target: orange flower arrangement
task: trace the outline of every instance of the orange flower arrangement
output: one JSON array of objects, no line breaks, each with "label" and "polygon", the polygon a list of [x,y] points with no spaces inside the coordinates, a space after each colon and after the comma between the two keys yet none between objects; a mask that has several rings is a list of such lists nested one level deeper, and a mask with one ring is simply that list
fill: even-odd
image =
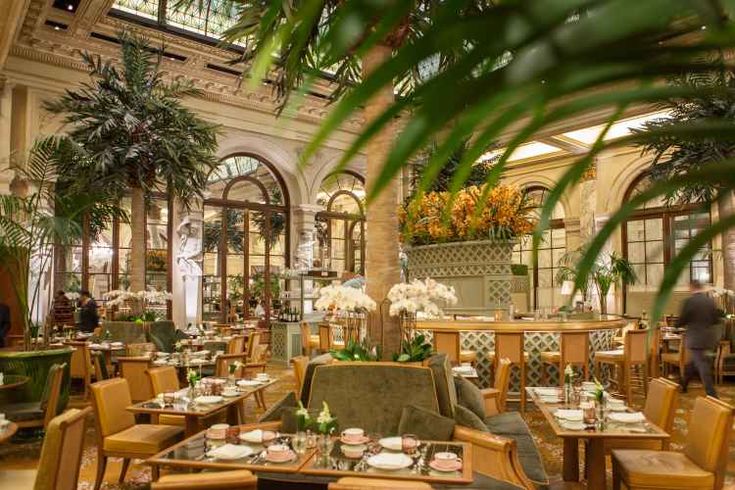
[{"label": "orange flower arrangement", "polygon": [[525,194],[516,187],[505,185],[498,185],[489,190],[483,207],[479,205],[484,191],[484,186],[471,186],[461,190],[452,198],[449,192],[431,192],[409,202],[399,209],[399,220],[405,240],[415,245],[446,242],[491,239],[508,240],[531,232],[534,226],[527,210]]}]

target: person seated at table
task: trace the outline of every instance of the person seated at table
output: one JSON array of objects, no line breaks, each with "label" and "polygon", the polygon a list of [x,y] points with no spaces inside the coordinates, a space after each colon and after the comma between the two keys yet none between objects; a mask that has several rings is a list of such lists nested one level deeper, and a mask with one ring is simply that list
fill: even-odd
[{"label": "person seated at table", "polygon": [[97,310],[97,305],[95,301],[88,290],[82,290],[80,293],[80,302],[81,306],[80,319],[80,330],[83,332],[92,333],[99,325],[99,318]]}]

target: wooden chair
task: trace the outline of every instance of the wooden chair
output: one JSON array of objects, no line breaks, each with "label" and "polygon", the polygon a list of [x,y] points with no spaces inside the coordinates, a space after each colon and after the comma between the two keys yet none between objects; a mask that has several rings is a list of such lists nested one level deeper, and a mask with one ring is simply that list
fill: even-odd
[{"label": "wooden chair", "polygon": [[595,376],[600,379],[600,369],[602,364],[611,364],[615,367],[619,377],[617,382],[619,391],[625,395],[630,404],[632,400],[632,392],[634,381],[634,370],[639,370],[639,380],[645,395],[647,383],[646,377],[648,372],[647,365],[649,355],[646,344],[649,330],[631,330],[626,336],[623,350],[605,351],[597,351],[594,358],[595,368]]},{"label": "wooden chair", "polygon": [[156,351],[156,347],[154,343],[150,342],[146,342],[142,343],[131,343],[126,346],[126,357],[140,357],[149,356]]},{"label": "wooden chair", "polygon": [[147,357],[118,357],[118,364],[121,377],[129,382],[131,398],[135,403],[148,400],[154,396],[148,376],[146,372],[152,365],[151,359]]},{"label": "wooden chair", "polygon": [[723,384],[724,380],[724,376],[731,376],[735,375],[735,362],[727,362],[735,359],[735,353],[732,352],[732,345],[730,340],[723,340],[720,341],[716,355],[715,364],[715,380],[717,384]]},{"label": "wooden chair", "polygon": [[317,333],[316,335],[311,334],[311,330],[309,322],[302,321],[300,324],[301,344],[302,348],[302,354],[310,358],[311,356],[312,349],[319,349],[320,345],[320,337]]},{"label": "wooden chair", "polygon": [[[121,457],[123,461],[119,482],[123,483],[131,459],[145,459],[175,444],[183,433],[183,428],[167,425],[152,424],[136,425],[134,415],[126,409],[132,402],[128,381],[121,378],[114,378],[109,380],[94,383],[91,388],[98,438],[98,458],[97,471],[94,489],[99,490],[103,481],[108,457]],[[154,481],[158,479],[158,468],[154,466],[152,470]]]},{"label": "wooden chair", "polygon": [[472,350],[465,350],[461,349],[460,335],[460,331],[445,331],[433,330],[433,342],[435,350],[441,353],[445,353],[451,364],[455,365],[463,363],[470,363],[475,365],[477,361],[477,352]]},{"label": "wooden chair", "polygon": [[90,356],[92,359],[92,363],[94,370],[95,377],[95,381],[100,381],[108,379],[110,377],[106,360],[104,353],[98,351],[90,350]]},{"label": "wooden chair", "polygon": [[504,333],[497,331],[495,333],[495,353],[496,365],[498,359],[506,359],[510,360],[511,364],[519,367],[520,373],[520,391],[519,396],[521,413],[525,413],[526,397],[526,366],[529,358],[527,353],[524,348],[524,333],[520,332],[510,333]]},{"label": "wooden chair", "polygon": [[47,427],[53,418],[57,415],[63,376],[67,365],[65,364],[54,364],[50,367],[45,386],[41,396],[41,400],[37,402],[26,402],[14,403],[2,405],[2,410],[10,421],[16,423],[19,428],[34,428]]},{"label": "wooden chair", "polygon": [[[152,394],[156,396],[162,393],[179,391],[180,385],[176,369],[172,366],[163,366],[146,370],[146,374],[150,382]],[[163,414],[158,416],[157,423],[165,425],[185,426],[185,416]]]},{"label": "wooden chair", "polygon": [[558,369],[559,377],[558,382],[561,387],[564,383],[564,371],[567,365],[576,366],[580,368],[584,375],[584,380],[589,380],[589,333],[585,331],[583,332],[562,332],[560,335],[560,351],[546,351],[540,353],[540,359],[542,363],[542,385],[547,385],[548,381],[548,375],[547,366],[555,365]]},{"label": "wooden chair", "polygon": [[344,341],[339,341],[334,339],[334,333],[335,325],[326,322],[319,324],[319,350],[323,352],[327,352],[333,349],[342,349],[346,346]]},{"label": "wooden chair", "polygon": [[290,362],[294,365],[295,386],[295,391],[297,395],[297,399],[301,397],[301,391],[303,384],[305,374],[306,370],[309,360],[308,356],[298,356],[291,358]]},{"label": "wooden chair", "polygon": [[230,471],[207,472],[192,474],[172,474],[161,477],[158,481],[151,484],[151,490],[257,490],[257,477],[247,470],[228,470]]},{"label": "wooden chair", "polygon": [[70,376],[71,380],[78,379],[82,380],[83,386],[83,398],[85,401],[88,397],[88,389],[91,382],[91,377],[92,367],[91,356],[88,348],[86,342],[82,341],[66,341],[64,344],[74,349],[71,356],[70,365]]},{"label": "wooden chair", "polygon": [[676,367],[680,378],[682,377],[688,360],[686,345],[686,333],[681,333],[680,338],[678,351],[674,352],[664,352],[660,355],[663,373],[663,377],[667,377],[670,373],[670,366]]},{"label": "wooden chair", "polygon": [[71,409],[51,419],[46,429],[38,465],[38,471],[35,478],[34,490],[76,490],[83,451],[86,419],[93,410],[88,407],[82,410]]},{"label": "wooden chair", "polygon": [[228,341],[227,345],[226,354],[238,354],[244,352],[245,342],[245,337],[241,335],[235,335]]},{"label": "wooden chair", "polygon": [[222,354],[217,357],[215,361],[215,376],[222,377],[229,377],[229,366],[239,361],[243,367],[235,371],[234,375],[237,377],[244,377],[244,368],[247,363],[247,355],[244,351],[239,353],[227,354]]},{"label": "wooden chair", "polygon": [[328,490],[363,490],[367,489],[400,490],[430,490],[433,488],[428,483],[415,481],[406,481],[385,479],[373,478],[351,477],[343,477],[335,482],[329,483]]},{"label": "wooden chair", "polygon": [[[646,418],[664,431],[670,434],[672,432],[677,403],[678,384],[664,378],[655,378],[650,381],[643,412]],[[645,449],[668,450],[670,440],[625,438],[623,439],[605,439],[605,446],[606,454],[613,449]]]},{"label": "wooden chair", "polygon": [[631,490],[644,489],[713,489],[718,490],[723,488],[733,421],[733,406],[712,397],[699,397],[695,402],[691,416],[683,452],[643,450],[633,449],[616,449],[612,451],[613,469],[613,489],[620,490],[622,485]]},{"label": "wooden chair", "polygon": [[248,362],[256,362],[254,357],[255,355],[255,350],[256,346],[260,345],[261,333],[258,331],[254,331],[249,334],[247,339],[247,343],[245,351],[247,355]]},{"label": "wooden chair", "polygon": [[510,373],[511,363],[510,359],[503,358],[498,361],[495,370],[494,388],[487,388],[481,390],[484,400],[486,416],[496,415],[505,411],[506,402],[510,379]]},{"label": "wooden chair", "polygon": [[656,327],[648,331],[652,334],[649,344],[649,362],[648,360],[649,372],[648,374],[650,379],[658,378],[661,374],[660,365],[660,355],[661,331],[659,327]]}]

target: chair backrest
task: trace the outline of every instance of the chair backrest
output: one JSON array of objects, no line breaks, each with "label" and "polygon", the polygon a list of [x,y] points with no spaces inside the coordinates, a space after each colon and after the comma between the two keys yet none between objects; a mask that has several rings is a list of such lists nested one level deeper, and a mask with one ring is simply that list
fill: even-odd
[{"label": "chair backrest", "polygon": [[71,409],[52,419],[46,427],[37,473],[33,490],[76,490],[84,442],[86,417],[93,411],[88,407],[83,410]]},{"label": "chair backrest", "polygon": [[91,385],[93,407],[95,411],[95,417],[98,435],[101,439],[119,432],[135,425],[135,417],[125,408],[132,404],[130,389],[128,381],[122,378],[114,378],[98,382]]},{"label": "chair backrest", "polygon": [[153,397],[152,389],[146,372],[152,365],[151,359],[147,357],[118,357],[118,363],[121,377],[128,381],[131,399],[135,402],[145,401]]},{"label": "chair backrest", "polygon": [[106,359],[104,353],[100,351],[90,351],[90,355],[92,359],[96,381],[101,381],[109,378],[109,372],[107,366]]},{"label": "chair backrest", "polygon": [[510,381],[511,361],[507,358],[502,358],[497,361],[495,372],[494,388],[498,390],[499,394],[497,402],[499,412],[504,412]]},{"label": "chair backrest", "polygon": [[157,351],[166,352],[173,352],[177,337],[177,332],[179,332],[172,321],[166,320],[161,320],[152,323],[146,335],[147,340],[155,344]]},{"label": "chair backrest", "polygon": [[261,332],[257,331],[254,331],[249,334],[248,338],[247,347],[246,351],[247,357],[250,361],[255,362],[255,348],[260,345]]},{"label": "chair backrest", "polygon": [[155,343],[151,342],[144,342],[140,343],[127,344],[126,348],[126,355],[130,357],[139,357],[147,355],[156,351],[156,347]]},{"label": "chair backrest", "polygon": [[460,337],[458,331],[443,331],[433,330],[433,342],[435,351],[441,353],[445,353],[448,359],[451,364],[459,364],[460,360]]},{"label": "chair backrest", "polygon": [[268,345],[262,343],[254,346],[252,356],[248,360],[249,363],[266,363],[268,360]]},{"label": "chair backrest", "polygon": [[294,373],[296,385],[296,392],[298,397],[300,398],[305,373],[309,360],[308,356],[298,356],[291,358],[294,368]]},{"label": "chair backrest", "polygon": [[126,344],[141,343],[146,342],[146,331],[147,327],[133,322],[117,321],[104,321],[103,328],[110,332],[111,338],[112,340],[124,342]]},{"label": "chair backrest", "polygon": [[495,332],[495,358],[498,359],[507,358],[514,364],[521,364],[524,360],[524,333],[507,333]]},{"label": "chair backrest", "polygon": [[71,355],[70,364],[70,376],[75,379],[80,378],[86,380],[89,375],[89,368],[85,361],[86,342],[82,341],[65,341],[64,344],[74,349]]},{"label": "chair backrest", "polygon": [[643,412],[646,417],[656,425],[666,432],[671,432],[676,408],[677,400],[678,384],[664,378],[655,378],[650,381],[648,388],[647,395]]},{"label": "chair backrest", "polygon": [[311,331],[309,322],[302,321],[300,324],[300,331],[302,352],[308,356],[310,352],[310,341]]},{"label": "chair backrest", "polygon": [[714,488],[722,488],[722,484],[727,458],[729,440],[732,430],[734,408],[728,404],[712,397],[700,397],[695,400],[694,408],[691,413],[684,454],[704,470],[716,473],[716,483]]},{"label": "chair backrest", "polygon": [[329,483],[328,490],[362,490],[366,489],[403,490],[431,490],[432,486],[425,482],[393,480],[373,478],[351,477],[344,477],[335,482]]},{"label": "chair backrest", "polygon": [[228,354],[238,354],[243,352],[245,346],[244,342],[245,340],[244,336],[240,335],[234,335],[228,342],[226,352]]},{"label": "chair backrest", "polygon": [[178,378],[176,368],[172,366],[164,366],[148,369],[146,372],[150,381],[152,391],[154,395],[156,395],[167,392],[177,391],[180,387]]},{"label": "chair backrest", "polygon": [[319,323],[319,349],[325,352],[333,348],[333,339],[332,326],[329,322]]},{"label": "chair backrest", "polygon": [[41,407],[44,411],[44,428],[48,425],[53,418],[57,415],[61,391],[61,386],[64,373],[67,365],[65,363],[61,364],[54,364],[50,367],[49,372],[44,389],[41,396]]},{"label": "chair backrest", "polygon": [[648,329],[642,330],[630,330],[625,337],[624,350],[625,362],[636,364],[646,363],[648,359],[647,340],[649,333]]},{"label": "chair backrest", "polygon": [[[216,359],[215,375],[221,377],[227,377],[229,374],[229,365],[239,362],[244,366],[247,362],[247,354],[243,352],[238,353],[219,355]],[[235,376],[240,377],[244,375],[242,368],[234,373]]]},{"label": "chair backrest", "polygon": [[587,365],[589,356],[589,333],[585,331],[583,332],[565,332],[561,333],[561,346],[560,350],[561,362],[560,366],[565,366],[570,363],[573,364],[580,364]]},{"label": "chair backrest", "polygon": [[384,434],[397,434],[403,408],[410,404],[439,414],[439,405],[432,370],[427,367],[384,362],[345,362],[316,366],[310,388],[308,408],[320,408],[325,400],[342,427],[363,427],[366,431]]}]

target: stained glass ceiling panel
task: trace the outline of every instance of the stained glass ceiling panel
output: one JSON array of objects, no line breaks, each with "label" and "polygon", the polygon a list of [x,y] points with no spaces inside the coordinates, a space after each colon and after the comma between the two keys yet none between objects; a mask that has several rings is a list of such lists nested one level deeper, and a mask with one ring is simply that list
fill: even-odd
[{"label": "stained glass ceiling panel", "polygon": [[200,10],[194,6],[185,10],[177,9],[170,5],[166,8],[166,23],[171,26],[198,33],[204,36],[214,38],[220,38],[223,33],[229,28],[237,22],[237,9],[232,2],[223,2],[219,0],[211,0],[204,9]]},{"label": "stained glass ceiling panel", "polygon": [[159,0],[116,0],[112,8],[134,15],[150,19],[158,20]]}]

